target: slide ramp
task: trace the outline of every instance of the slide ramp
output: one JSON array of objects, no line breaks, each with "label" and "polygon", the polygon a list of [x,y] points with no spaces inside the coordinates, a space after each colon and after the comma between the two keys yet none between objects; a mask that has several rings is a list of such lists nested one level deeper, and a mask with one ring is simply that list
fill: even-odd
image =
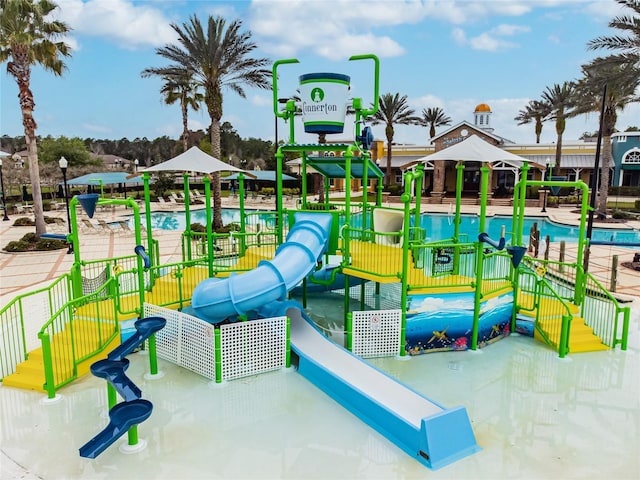
[{"label": "slide ramp", "polygon": [[465,407],[447,409],[394,379],[328,339],[304,315],[300,309],[290,307],[286,313],[291,322],[291,347],[299,357],[299,373],[363,421],[375,429],[411,456],[430,468],[437,469],[480,450],[476,442]]}]

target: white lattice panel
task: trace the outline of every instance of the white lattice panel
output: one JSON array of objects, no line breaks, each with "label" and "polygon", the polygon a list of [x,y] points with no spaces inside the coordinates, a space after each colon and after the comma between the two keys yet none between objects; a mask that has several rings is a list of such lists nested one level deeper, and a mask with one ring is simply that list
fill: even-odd
[{"label": "white lattice panel", "polygon": [[164,328],[156,333],[157,356],[213,380],[215,379],[215,359],[214,326],[195,317],[173,310],[145,303],[144,308],[145,317],[156,316],[165,318],[167,322]]},{"label": "white lattice panel", "polygon": [[259,373],[279,369],[286,366],[286,325],[287,321],[286,317],[275,317],[277,318],[255,320],[244,322],[238,322],[221,326],[222,356],[222,379],[227,380],[254,375]]},{"label": "white lattice panel", "polygon": [[364,358],[390,356],[394,356],[398,354],[400,350],[401,310],[371,310],[369,311],[356,311],[352,312],[352,352],[357,355]]}]

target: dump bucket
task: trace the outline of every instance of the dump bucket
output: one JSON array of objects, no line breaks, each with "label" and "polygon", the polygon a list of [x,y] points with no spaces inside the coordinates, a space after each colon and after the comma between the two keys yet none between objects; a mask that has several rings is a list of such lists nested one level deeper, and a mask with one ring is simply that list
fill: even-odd
[{"label": "dump bucket", "polygon": [[334,73],[310,73],[299,76],[302,105],[302,114],[305,133],[322,134],[338,134],[343,132],[350,84],[350,76]]}]

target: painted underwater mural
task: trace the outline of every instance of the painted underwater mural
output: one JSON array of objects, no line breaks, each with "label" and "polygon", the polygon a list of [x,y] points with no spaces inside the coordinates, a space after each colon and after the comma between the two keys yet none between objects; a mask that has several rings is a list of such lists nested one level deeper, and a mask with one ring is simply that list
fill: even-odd
[{"label": "painted underwater mural", "polygon": [[[410,355],[451,350],[467,350],[471,345],[474,309],[474,292],[410,295],[408,301],[405,349]],[[512,292],[493,297],[481,302],[478,331],[478,347],[483,347],[509,335],[514,301]]]}]

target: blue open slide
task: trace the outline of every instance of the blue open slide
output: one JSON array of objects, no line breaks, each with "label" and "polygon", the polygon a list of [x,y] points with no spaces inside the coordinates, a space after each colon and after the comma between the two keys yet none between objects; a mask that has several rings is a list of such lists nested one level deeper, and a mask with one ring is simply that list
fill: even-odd
[{"label": "blue open slide", "polygon": [[146,420],[151,415],[153,407],[151,402],[141,398],[141,391],[124,373],[129,366],[129,360],[125,357],[140,345],[154,333],[165,326],[166,320],[160,317],[149,317],[135,321],[136,332],[123,343],[108,354],[107,359],[100,360],[91,365],[91,371],[95,377],[103,378],[110,383],[125,401],[112,407],[109,412],[109,423],[101,432],[79,449],[80,456],[86,458],[95,458],[105,450],[132,427]]},{"label": "blue open slide", "polygon": [[193,310],[198,317],[211,323],[218,323],[226,318],[258,311],[266,316],[287,314],[291,320],[291,346],[299,358],[299,372],[306,378],[344,407],[382,434],[407,453],[430,468],[439,468],[479,450],[465,407],[447,409],[394,379],[325,337],[295,303],[286,301],[287,293],[315,270],[318,261],[326,249],[332,218],[328,214],[296,213],[295,223],[286,240],[278,249],[273,261],[262,261],[253,271],[223,279],[208,279],[198,285],[194,291],[192,301]]}]

